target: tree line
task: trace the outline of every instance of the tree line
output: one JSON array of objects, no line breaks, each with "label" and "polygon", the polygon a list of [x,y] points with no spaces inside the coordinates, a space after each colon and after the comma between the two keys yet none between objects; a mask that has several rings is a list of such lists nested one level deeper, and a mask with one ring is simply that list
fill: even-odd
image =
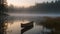
[{"label": "tree line", "polygon": [[49,3],[50,2],[42,3],[36,3],[36,5],[29,8],[29,10],[38,11],[52,11],[57,12],[55,11],[60,11],[60,1],[54,1],[56,2],[52,1]]}]

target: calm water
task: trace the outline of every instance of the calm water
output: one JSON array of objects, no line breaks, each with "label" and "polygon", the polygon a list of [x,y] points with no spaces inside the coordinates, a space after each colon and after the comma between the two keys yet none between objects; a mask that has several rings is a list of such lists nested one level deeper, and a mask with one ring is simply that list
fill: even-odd
[{"label": "calm water", "polygon": [[[21,23],[24,23],[24,24],[30,22],[31,21],[32,17],[30,17],[26,19],[26,17],[10,17],[8,18],[8,22],[7,22],[8,24],[7,24],[6,34],[21,34]],[[24,34],[28,34],[29,32],[30,34],[40,33],[41,30],[42,30],[42,26],[38,26],[38,25],[36,25],[36,23],[34,22],[34,27],[31,29],[25,32]],[[36,19],[36,17],[35,18]],[[33,20],[32,20],[33,21]],[[32,32],[31,32],[32,31]],[[35,31],[35,32],[34,32]],[[34,32],[34,33],[33,32]]]},{"label": "calm water", "polygon": [[[9,14],[10,16],[9,15],[7,19],[8,19],[6,26],[7,24],[6,34],[21,34],[21,23],[27,23],[31,21],[34,21],[34,25],[33,28],[23,33],[24,34],[43,34],[42,31],[43,31],[43,27],[44,26],[35,24],[39,22],[44,18],[41,18],[41,16],[50,16],[55,17],[56,16],[60,16],[60,15],[54,15],[48,14],[50,15],[44,14]],[[46,31],[51,31],[49,29]],[[44,32],[46,30],[45,28]]]}]

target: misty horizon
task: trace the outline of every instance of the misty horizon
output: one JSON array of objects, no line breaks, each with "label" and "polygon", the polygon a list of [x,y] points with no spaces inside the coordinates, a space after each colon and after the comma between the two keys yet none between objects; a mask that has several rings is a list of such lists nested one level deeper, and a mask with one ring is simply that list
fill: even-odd
[{"label": "misty horizon", "polygon": [[55,2],[57,0],[25,0],[27,1],[23,0],[7,0],[8,5],[7,3],[8,6],[12,5],[16,7],[28,7],[33,6],[37,3],[45,3],[43,2],[47,3],[45,2],[51,2],[51,1]]}]

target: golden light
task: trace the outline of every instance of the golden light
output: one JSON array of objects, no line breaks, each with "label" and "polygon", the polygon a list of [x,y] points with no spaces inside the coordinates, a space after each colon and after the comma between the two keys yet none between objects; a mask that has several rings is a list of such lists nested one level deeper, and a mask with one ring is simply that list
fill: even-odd
[{"label": "golden light", "polygon": [[28,7],[32,5],[34,5],[34,0],[33,2],[30,0],[7,0],[8,5],[12,5],[11,4],[18,7]]},{"label": "golden light", "polygon": [[22,21],[18,20],[15,20],[17,21],[12,22],[14,23],[8,22],[7,26],[8,25],[6,30],[7,32],[7,34],[10,34],[13,33],[11,34],[20,33],[21,29],[21,23],[23,23],[24,24],[30,22],[26,20],[20,20]]}]

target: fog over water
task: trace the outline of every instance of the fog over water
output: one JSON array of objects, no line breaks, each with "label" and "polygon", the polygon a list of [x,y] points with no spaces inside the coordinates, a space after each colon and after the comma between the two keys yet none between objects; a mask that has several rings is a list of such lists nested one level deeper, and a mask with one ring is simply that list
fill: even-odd
[{"label": "fog over water", "polygon": [[19,13],[7,13],[11,16],[47,16],[56,17],[60,16],[60,14],[31,14]]}]

